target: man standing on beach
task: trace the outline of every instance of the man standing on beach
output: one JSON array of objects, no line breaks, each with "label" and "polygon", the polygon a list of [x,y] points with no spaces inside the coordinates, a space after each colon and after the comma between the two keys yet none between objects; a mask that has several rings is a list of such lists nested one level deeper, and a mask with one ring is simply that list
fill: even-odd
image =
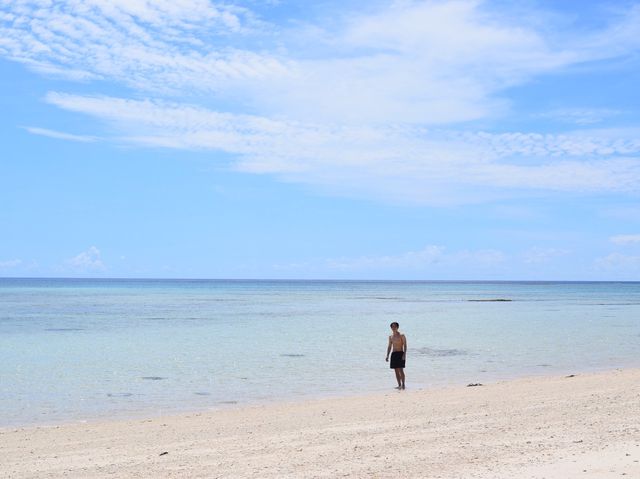
[{"label": "man standing on beach", "polygon": [[394,368],[398,385],[397,389],[405,390],[405,376],[404,372],[406,356],[407,344],[405,335],[399,332],[399,323],[393,321],[390,326],[393,333],[389,338],[387,353],[385,361],[389,362],[389,355],[392,349],[390,368]]}]

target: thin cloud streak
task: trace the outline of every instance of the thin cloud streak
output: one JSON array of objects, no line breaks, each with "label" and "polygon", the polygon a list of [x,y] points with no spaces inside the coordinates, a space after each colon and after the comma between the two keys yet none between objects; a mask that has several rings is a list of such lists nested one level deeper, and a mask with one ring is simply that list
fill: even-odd
[{"label": "thin cloud streak", "polygon": [[617,235],[610,238],[610,242],[621,245],[626,245],[631,244],[640,243],[640,234],[630,234],[626,235]]},{"label": "thin cloud streak", "polygon": [[25,130],[32,134],[49,137],[51,138],[64,140],[80,142],[94,142],[99,140],[99,138],[92,136],[82,135],[78,135],[52,130],[43,128],[35,127],[24,127]]}]

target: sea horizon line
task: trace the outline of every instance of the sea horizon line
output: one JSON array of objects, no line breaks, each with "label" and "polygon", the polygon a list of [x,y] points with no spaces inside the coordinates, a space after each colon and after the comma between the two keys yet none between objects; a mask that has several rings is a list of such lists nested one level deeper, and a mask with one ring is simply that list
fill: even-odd
[{"label": "sea horizon line", "polygon": [[42,276],[6,277],[0,276],[0,280],[44,280],[85,281],[173,281],[196,282],[275,282],[324,283],[441,283],[493,283],[497,284],[505,283],[540,284],[594,284],[609,283],[613,284],[620,283],[640,283],[640,280],[584,280],[562,279],[387,279],[367,278],[351,279],[329,278],[231,278],[167,277],[102,277]]}]

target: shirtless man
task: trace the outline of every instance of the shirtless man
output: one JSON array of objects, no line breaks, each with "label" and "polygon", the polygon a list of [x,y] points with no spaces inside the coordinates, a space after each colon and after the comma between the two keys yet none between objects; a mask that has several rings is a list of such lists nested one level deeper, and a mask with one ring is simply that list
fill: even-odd
[{"label": "shirtless man", "polygon": [[390,326],[393,332],[389,337],[387,352],[385,361],[389,362],[389,355],[392,349],[390,368],[394,368],[398,385],[397,389],[405,390],[405,376],[404,371],[407,347],[407,343],[405,335],[399,332],[399,323],[393,321]]}]

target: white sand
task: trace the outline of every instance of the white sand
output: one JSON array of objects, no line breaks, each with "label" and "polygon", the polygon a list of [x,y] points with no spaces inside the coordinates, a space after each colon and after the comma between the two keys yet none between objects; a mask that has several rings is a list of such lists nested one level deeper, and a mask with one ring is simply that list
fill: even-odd
[{"label": "white sand", "polygon": [[526,479],[531,478],[640,478],[640,370],[634,369],[593,374],[581,374],[574,378],[558,377],[530,378],[471,387],[460,386],[434,390],[391,391],[386,394],[238,408],[160,418],[0,430],[0,477],[16,478],[73,477],[182,477],[186,478],[247,477],[349,477]]}]

